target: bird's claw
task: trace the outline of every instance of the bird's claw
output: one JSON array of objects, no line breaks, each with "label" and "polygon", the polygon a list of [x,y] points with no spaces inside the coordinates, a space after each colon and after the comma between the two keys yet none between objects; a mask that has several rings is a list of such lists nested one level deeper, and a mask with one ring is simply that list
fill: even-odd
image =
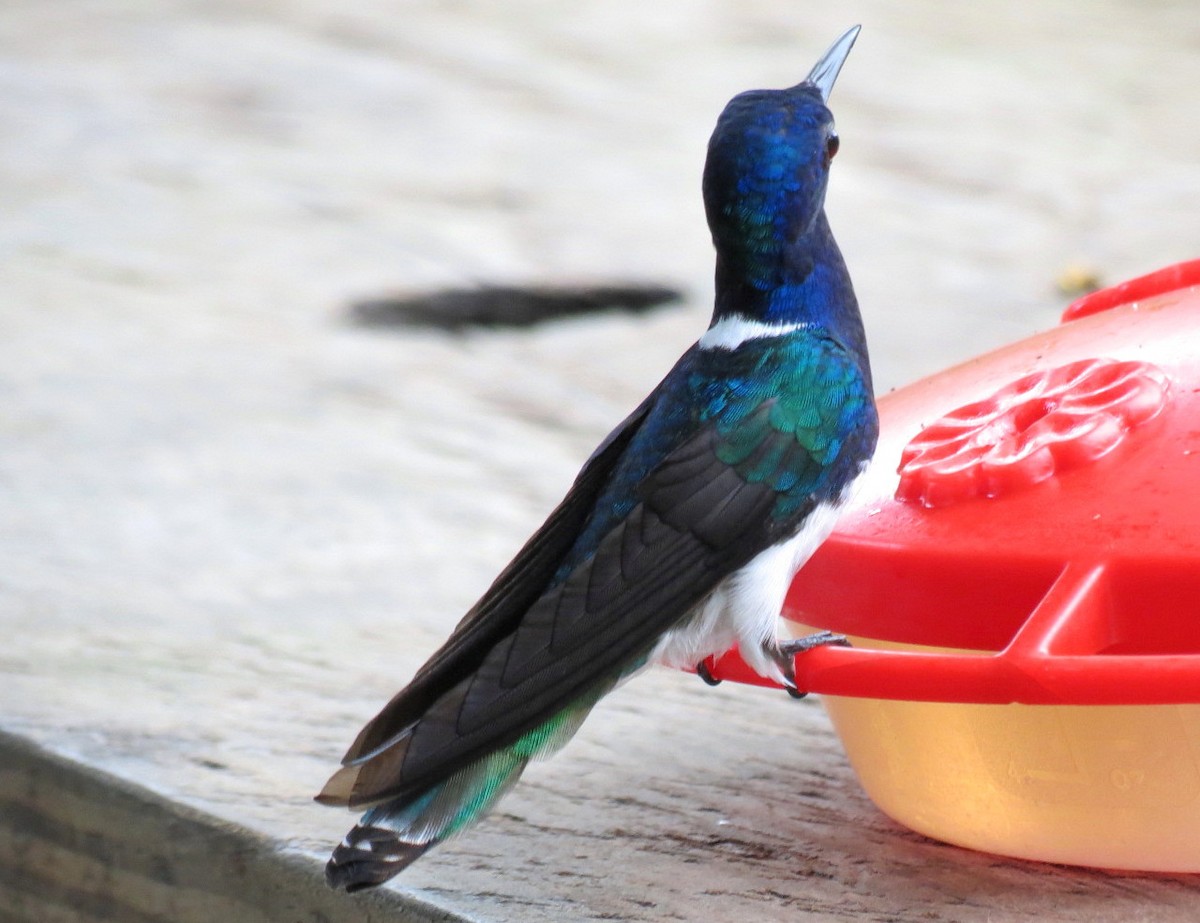
[{"label": "bird's claw", "polygon": [[716,686],[720,684],[722,680],[713,676],[709,667],[707,660],[698,662],[695,667],[696,673],[703,682],[710,686]]},{"label": "bird's claw", "polygon": [[794,683],[794,672],[792,661],[797,655],[822,646],[850,646],[849,640],[843,635],[824,630],[799,638],[780,642],[777,648],[781,659],[786,662],[785,673],[792,681],[791,685],[784,686],[787,692],[794,699],[803,699],[808,695],[807,691],[799,689]]}]

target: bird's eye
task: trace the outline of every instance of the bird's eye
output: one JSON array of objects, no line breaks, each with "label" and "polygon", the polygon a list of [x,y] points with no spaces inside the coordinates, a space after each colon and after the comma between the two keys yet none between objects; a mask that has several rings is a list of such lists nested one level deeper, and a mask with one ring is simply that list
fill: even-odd
[{"label": "bird's eye", "polygon": [[831,161],[838,151],[840,146],[839,137],[835,134],[831,134],[827,140],[826,145],[826,162]]}]

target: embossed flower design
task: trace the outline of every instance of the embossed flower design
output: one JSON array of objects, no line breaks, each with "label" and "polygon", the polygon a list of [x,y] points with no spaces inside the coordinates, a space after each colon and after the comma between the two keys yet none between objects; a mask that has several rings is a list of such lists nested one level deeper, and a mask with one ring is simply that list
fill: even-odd
[{"label": "embossed flower design", "polygon": [[998,390],[988,398],[958,408],[922,430],[902,451],[896,499],[937,508],[975,497],[998,497],[1046,480],[1060,473],[1092,462],[1113,450],[1131,429],[1155,417],[1169,399],[1168,376],[1155,365],[1143,362],[1093,358],[1030,374]]}]

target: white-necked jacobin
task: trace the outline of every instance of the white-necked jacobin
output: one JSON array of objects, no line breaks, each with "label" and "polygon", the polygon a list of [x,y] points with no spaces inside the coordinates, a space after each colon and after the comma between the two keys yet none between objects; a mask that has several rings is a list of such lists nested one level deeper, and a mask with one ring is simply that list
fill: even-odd
[{"label": "white-necked jacobin", "polygon": [[693,667],[736,644],[752,667],[794,689],[792,658],[806,644],[779,641],[778,618],[791,578],[831,530],[837,510],[875,449],[877,425],[864,331],[851,281],[823,211],[829,171],[839,145],[827,97],[860,29],[856,26],[839,38],[802,83],[788,89],[746,91],[727,104],[711,137],[703,179],[704,204],[716,251],[715,306],[709,328],[634,412],[607,437],[583,467],[568,494],[410,683],[362,730],[317,800],[367,811],[332,854],[326,874],[331,886],[355,891],[387,880],[435,845],[479,820],[518,778],[529,760],[554,752],[574,733],[596,702],[621,681],[651,662]]}]

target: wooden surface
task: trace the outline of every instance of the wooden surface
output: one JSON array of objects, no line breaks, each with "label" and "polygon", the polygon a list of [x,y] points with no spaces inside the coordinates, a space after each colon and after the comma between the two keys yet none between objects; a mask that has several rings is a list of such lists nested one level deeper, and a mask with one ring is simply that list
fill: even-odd
[{"label": "wooden surface", "polygon": [[[1113,282],[1196,254],[1200,194],[1197,27],[1191,4],[1029,2],[983,13],[937,3],[859,3],[846,12],[770,3],[398,4],[389,10],[320,0],[245,0],[156,10],[142,3],[8,2],[0,11],[0,293],[0,731],[0,919],[115,919],[150,888],[195,880],[197,862],[215,868],[205,887],[233,895],[299,874],[306,890],[352,819],[309,800],[361,724],[405,681],[556,501],[595,442],[648,390],[706,323],[712,262],[698,192],[705,140],[725,99],[745,87],[794,83],[845,24],[865,24],[833,99],[843,143],[830,196],[830,215],[860,292],[881,390],[1053,323],[1065,301],[1053,284],[1075,262]],[[313,897],[314,905],[257,901],[263,919],[400,918],[406,900],[479,921],[686,920],[1192,920],[1200,903],[1197,879],[1055,868],[959,851],[899,829],[862,795],[818,703],[658,671],[619,689],[556,760],[535,767],[489,822],[424,859],[396,881],[397,900]],[[644,317],[600,316],[523,331],[456,335],[362,329],[347,320],[352,302],[466,283],[544,284],[660,282],[688,292],[685,304]],[[70,832],[72,791],[101,792],[115,778],[107,828],[115,838],[125,816],[161,862],[146,881],[59,858],[92,848]],[[210,854],[174,850],[178,810],[195,826],[240,837]],[[234,903],[189,905],[190,919],[227,919]],[[29,889],[35,873],[64,887]]]}]

